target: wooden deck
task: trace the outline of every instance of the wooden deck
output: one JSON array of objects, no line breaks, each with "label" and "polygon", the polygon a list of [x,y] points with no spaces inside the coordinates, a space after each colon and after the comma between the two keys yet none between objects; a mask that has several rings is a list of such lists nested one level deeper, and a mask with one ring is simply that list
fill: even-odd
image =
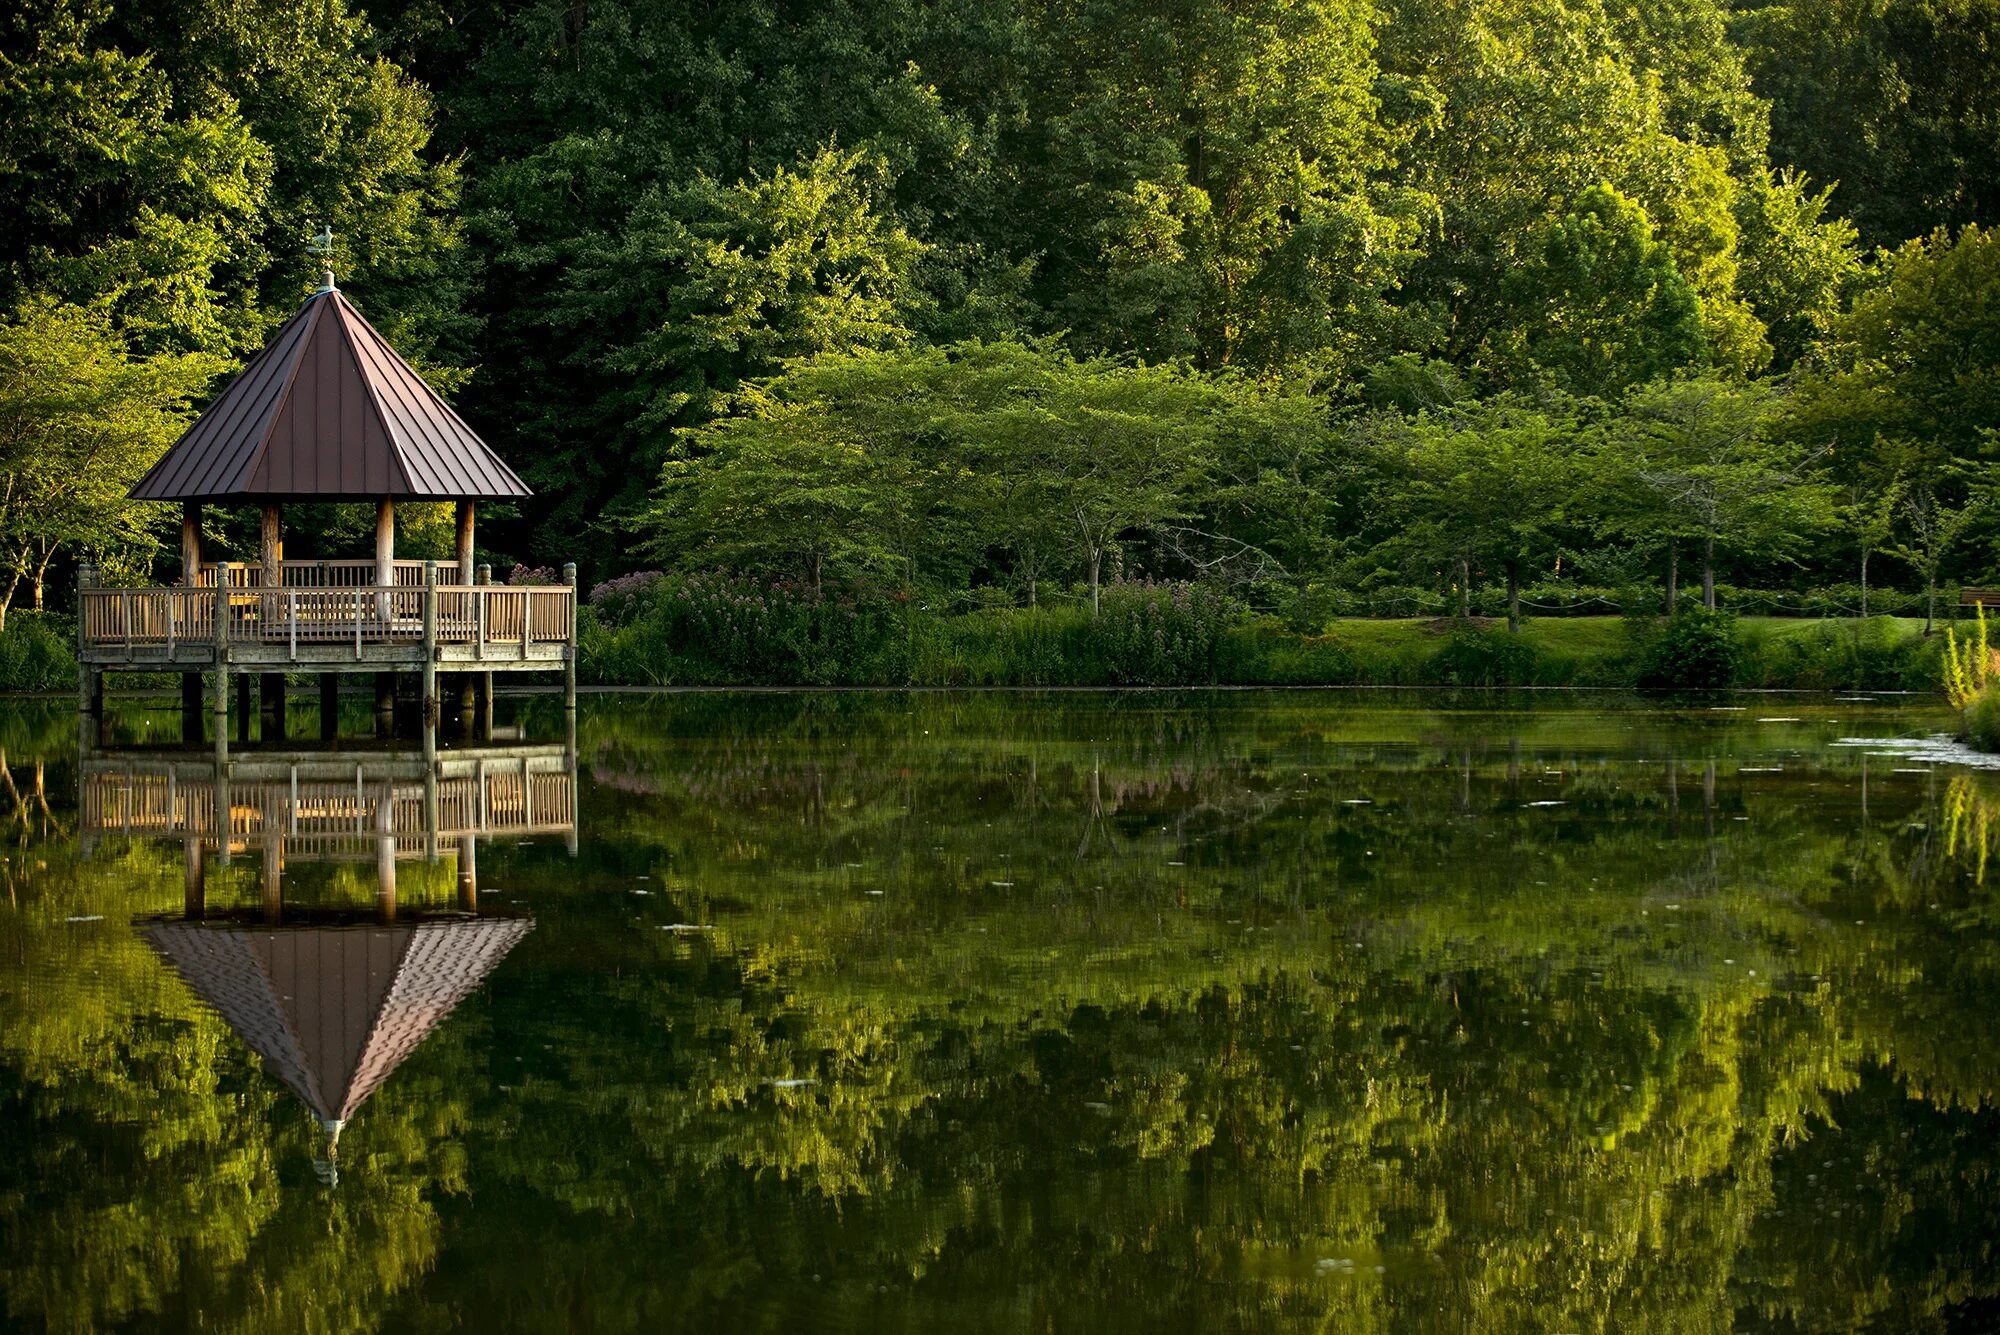
[{"label": "wooden deck", "polygon": [[409,670],[429,665],[459,670],[558,670],[574,658],[576,591],[573,585],[520,586],[437,584],[437,562],[397,562],[393,587],[376,587],[372,562],[285,562],[280,586],[263,586],[257,566],[203,566],[196,587],[79,588],[79,658],[88,669],[201,671],[218,667],[237,672]]}]

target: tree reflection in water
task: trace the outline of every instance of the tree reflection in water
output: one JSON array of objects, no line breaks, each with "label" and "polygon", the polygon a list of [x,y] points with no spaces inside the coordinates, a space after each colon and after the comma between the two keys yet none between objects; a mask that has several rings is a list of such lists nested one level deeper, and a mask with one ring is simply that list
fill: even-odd
[{"label": "tree reflection in water", "polygon": [[[19,817],[1,929],[0,1136],[28,1150],[0,1162],[0,1312],[17,1324],[379,1327],[466,1324],[555,1329],[702,1326],[1116,1330],[1945,1329],[1991,1318],[2000,1209],[1995,912],[1950,779],[1826,745],[1837,735],[1924,729],[1928,715],[1787,704],[1796,724],[1700,708],[1372,701],[1304,695],[992,697],[715,696],[597,702],[582,721],[579,859],[548,843],[495,841],[479,855],[493,910],[534,913],[538,929],[402,1063],[344,1134],[340,1190],[311,1181],[311,1121],[123,924],[183,903],[184,862],[174,847],[122,839],[79,859],[62,730],[17,713],[1,727],[18,790],[30,755],[46,767],[55,825]],[[365,877],[338,863],[288,871],[288,900],[367,905]],[[406,904],[454,907],[448,867],[406,867]],[[211,872],[208,903],[259,904],[256,866]]]}]

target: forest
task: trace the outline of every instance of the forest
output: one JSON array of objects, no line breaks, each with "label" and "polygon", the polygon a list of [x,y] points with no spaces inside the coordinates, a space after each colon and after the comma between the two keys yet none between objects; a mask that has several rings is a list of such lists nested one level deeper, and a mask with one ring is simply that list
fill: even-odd
[{"label": "forest", "polygon": [[[341,288],[537,491],[481,526],[482,558],[521,579],[574,560],[595,596],[586,640],[601,680],[736,679],[777,660],[798,679],[1056,680],[1093,653],[1110,681],[1231,676],[1214,626],[1314,643],[1353,617],[1489,618],[1483,671],[1530,616],[1903,615],[1930,624],[1992,569],[2000,530],[2000,10],[1979,0],[1243,0],[1228,4],[1055,0],[693,5],[669,0],[302,0],[29,0],[0,20],[0,606],[58,616],[68,572],[86,556],[118,583],[172,575],[171,515],[123,502],[124,491],[319,280],[308,237],[328,228]],[[300,554],[359,554],[370,516],[329,505],[287,517]],[[444,550],[449,518],[411,508],[402,547]],[[218,551],[255,547],[254,514],[211,518]]]}]

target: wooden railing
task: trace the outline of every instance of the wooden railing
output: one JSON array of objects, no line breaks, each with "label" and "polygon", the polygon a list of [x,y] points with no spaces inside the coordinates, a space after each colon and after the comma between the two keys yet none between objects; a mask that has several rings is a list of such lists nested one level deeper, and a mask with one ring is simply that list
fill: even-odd
[{"label": "wooden railing", "polygon": [[[478,658],[493,650],[498,657],[525,656],[533,646],[570,643],[573,639],[576,591],[569,585],[535,586],[458,585],[377,587],[285,587],[237,586],[232,578],[230,590],[173,588],[79,589],[81,641],[86,650],[128,650],[135,657],[173,658],[177,649],[233,645],[269,649],[281,646],[294,657],[299,646],[352,645],[357,658],[368,646],[424,644],[471,649]],[[227,608],[223,635],[217,635],[217,611]]]},{"label": "wooden railing", "polygon": [[[281,588],[363,588],[378,586],[378,566],[373,560],[288,560],[280,563]],[[263,570],[261,563],[227,563],[231,588],[251,589],[264,587]],[[393,583],[399,587],[422,587],[426,562],[420,560],[398,560],[393,563]],[[197,587],[214,589],[222,566],[204,563],[197,572]]]}]

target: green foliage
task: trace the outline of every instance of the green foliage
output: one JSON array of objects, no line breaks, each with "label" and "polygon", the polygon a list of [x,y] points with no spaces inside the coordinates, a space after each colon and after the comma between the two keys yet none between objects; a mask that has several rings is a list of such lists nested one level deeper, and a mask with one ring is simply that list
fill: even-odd
[{"label": "green foliage", "polygon": [[158,459],[189,420],[189,404],[216,368],[213,358],[191,353],[134,357],[103,308],[63,305],[36,297],[12,319],[0,319],[0,576],[8,580],[0,595],[0,629],[24,580],[32,587],[34,607],[42,608],[45,577],[58,552],[76,559],[94,559],[119,574],[145,570],[154,545],[152,508],[132,505],[125,494]]},{"label": "green foliage", "polygon": [[1537,654],[1533,645],[1513,635],[1483,627],[1471,621],[1454,622],[1428,660],[1427,673],[1430,680],[1443,685],[1484,687],[1529,684],[1534,678]]},{"label": "green foliage", "polygon": [[1735,684],[1743,655],[1734,613],[1688,608],[1661,623],[1646,641],[1637,682],[1643,688],[1659,690],[1715,690]]},{"label": "green foliage", "polygon": [[1970,745],[1984,752],[2000,752],[2000,689],[1990,685],[1979,691],[1963,709],[1964,736]]},{"label": "green foliage", "polygon": [[78,669],[75,653],[75,630],[73,622],[51,613],[17,612],[0,624],[0,691],[75,691]]},{"label": "green foliage", "polygon": [[1978,0],[1884,0],[1864,5],[1841,0],[1788,0],[1743,10],[1739,29],[1759,93],[1770,100],[1773,156],[1835,186],[1834,205],[1855,221],[1869,246],[1889,246],[1942,227],[2000,222],[2000,103],[1993,94],[2000,81],[2000,14]]},{"label": "green foliage", "polygon": [[758,579],[712,572],[663,579],[635,599],[636,606],[618,627],[607,625],[593,613],[580,631],[584,675],[592,681],[653,684],[737,682],[814,685],[900,681],[907,652],[902,605],[895,600],[787,581]]},{"label": "green foliage", "polygon": [[1213,684],[1221,679],[1220,654],[1226,632],[1236,613],[1228,601],[1211,591],[1188,584],[1119,583],[1104,590],[1099,614],[1089,628],[1094,656],[1103,663],[1106,678],[1113,684],[1183,685]]},{"label": "green foliage", "polygon": [[1532,366],[1548,372],[1560,388],[1581,395],[1616,394],[1632,386],[1708,359],[1698,296],[1676,267],[1667,244],[1657,240],[1644,208],[1605,183],[1581,192],[1566,213],[1547,228],[1535,255],[1510,277],[1510,299],[1525,311],[1537,313],[1509,329],[1500,356],[1527,373]]}]

